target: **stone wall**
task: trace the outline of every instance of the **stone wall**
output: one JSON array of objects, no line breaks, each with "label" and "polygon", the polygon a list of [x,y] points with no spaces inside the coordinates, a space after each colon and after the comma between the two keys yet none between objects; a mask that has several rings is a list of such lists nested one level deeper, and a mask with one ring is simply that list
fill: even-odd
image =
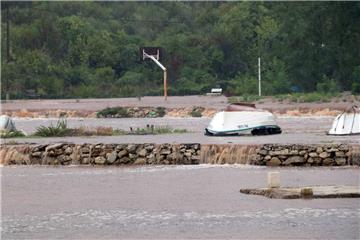
[{"label": "stone wall", "polygon": [[[279,166],[336,166],[353,165],[353,156],[348,145],[340,144],[316,145],[274,145],[268,144],[260,147],[256,152],[257,154],[252,158],[251,163],[256,165]],[[356,164],[358,163],[356,160]]]},{"label": "stone wall", "polygon": [[32,164],[51,165],[78,165],[82,164],[97,165],[165,164],[198,164],[202,163],[213,164],[235,164],[233,163],[273,166],[331,166],[360,165],[360,145],[331,144],[325,145],[276,145],[272,144],[260,145],[213,144],[208,145],[192,144],[86,144],[78,145],[70,143],[60,143],[56,144],[36,145],[29,144],[25,145],[0,145],[0,164],[8,165],[15,164],[21,164],[28,165]]},{"label": "stone wall", "polygon": [[19,164],[64,165],[68,165],[72,164],[76,165],[83,164],[106,165],[142,164],[199,164],[200,156],[200,144],[181,144],[177,145],[163,144],[90,144],[77,145],[69,143],[59,143],[50,145],[35,145],[7,146],[3,145],[0,151],[0,164]]}]

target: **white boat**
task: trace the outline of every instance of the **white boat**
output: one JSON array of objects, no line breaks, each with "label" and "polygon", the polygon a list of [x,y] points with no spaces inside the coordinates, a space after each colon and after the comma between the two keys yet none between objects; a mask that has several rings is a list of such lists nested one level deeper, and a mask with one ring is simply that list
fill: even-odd
[{"label": "white boat", "polygon": [[0,131],[16,131],[15,123],[14,122],[9,116],[5,115],[1,115],[0,118]]},{"label": "white boat", "polygon": [[247,134],[258,135],[277,134],[281,133],[281,128],[276,124],[275,117],[272,113],[264,110],[255,108],[255,104],[238,103],[231,104],[223,111],[216,113],[205,130],[205,135],[230,135]]},{"label": "white boat", "polygon": [[334,120],[331,128],[328,133],[328,134],[333,135],[349,135],[360,134],[360,112],[359,108],[355,105],[354,105],[342,113],[337,116]]}]

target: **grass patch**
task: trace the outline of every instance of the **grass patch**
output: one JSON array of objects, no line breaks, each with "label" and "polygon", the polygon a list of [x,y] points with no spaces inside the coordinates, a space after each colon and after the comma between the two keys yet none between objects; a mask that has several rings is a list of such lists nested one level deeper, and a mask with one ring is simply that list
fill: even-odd
[{"label": "grass patch", "polygon": [[[130,135],[155,135],[177,133],[184,133],[189,132],[185,129],[175,129],[168,126],[155,127],[154,125],[148,125],[144,128],[135,128],[137,129],[130,128],[130,131],[126,131],[121,129],[115,129],[111,127],[104,127],[102,126],[91,129],[85,127],[73,128],[69,128],[65,119],[59,119],[54,127],[52,124],[49,127],[43,126],[38,127],[36,131],[32,136],[47,137],[83,136],[107,136]],[[8,137],[14,137],[13,135]]]},{"label": "grass patch", "polygon": [[143,117],[154,118],[161,117],[165,116],[167,110],[163,107],[152,108],[146,107],[141,107],[137,108],[137,107],[132,108],[124,107],[113,107],[111,108],[106,108],[98,112],[97,113],[97,117],[100,118],[122,118],[139,117]]},{"label": "grass patch", "polygon": [[120,129],[114,129],[111,127],[97,127],[93,129],[89,129],[85,127],[81,126],[83,127],[75,128],[71,128],[67,134],[67,136],[108,136],[125,135],[126,133],[127,132]]},{"label": "grass patch", "polygon": [[155,118],[158,117],[164,117],[166,113],[166,109],[163,107],[157,107],[157,108],[150,111],[149,111],[147,115],[143,117]]},{"label": "grass patch", "polygon": [[138,128],[134,129],[130,128],[130,132],[126,133],[129,135],[156,135],[165,134],[180,133],[184,133],[189,132],[185,129],[175,129],[168,126],[154,127],[152,124],[151,126],[147,125],[146,128]]},{"label": "grass patch", "polygon": [[322,102],[331,102],[332,98],[336,97],[339,95],[337,94],[327,94],[316,92],[312,92],[314,93],[296,93],[289,95],[289,98],[290,102],[301,103]]},{"label": "grass patch", "polygon": [[157,107],[156,109],[158,117],[164,117],[166,113],[166,111],[164,107]]},{"label": "grass patch", "polygon": [[66,119],[59,119],[54,127],[51,122],[51,125],[47,127],[42,125],[35,130],[37,131],[33,134],[36,136],[47,137],[59,137],[68,135],[71,131],[72,130],[67,127],[67,123]]},{"label": "grass patch", "polygon": [[[337,98],[341,95],[338,93],[326,93],[316,92],[312,92],[310,93],[302,93],[282,94],[274,95],[273,98],[279,102],[303,103],[321,102],[323,103],[326,102],[330,102],[335,98]],[[264,98],[266,98],[266,96],[262,97],[260,97],[256,95],[245,95],[243,96],[237,96],[239,97],[233,96],[228,98],[228,103],[245,102],[252,102],[259,101]]]},{"label": "grass patch", "polygon": [[1,131],[0,134],[0,138],[10,138],[25,137],[24,133],[20,131],[16,130],[14,131]]},{"label": "grass patch", "polygon": [[264,98],[257,95],[244,95],[242,96],[233,96],[228,98],[228,103],[232,103],[245,102],[253,102],[258,101]]},{"label": "grass patch", "polygon": [[111,108],[109,107],[97,112],[97,117],[102,118],[100,117],[109,118],[116,117],[121,118],[125,118],[130,117],[129,113],[127,108],[119,107],[115,107]]},{"label": "grass patch", "polygon": [[194,107],[190,113],[190,116],[195,117],[202,117],[202,113],[205,109],[202,107]]},{"label": "grass patch", "polygon": [[283,101],[288,99],[290,95],[286,94],[278,94],[280,95],[275,95],[274,97],[277,101],[282,102],[283,102]]}]

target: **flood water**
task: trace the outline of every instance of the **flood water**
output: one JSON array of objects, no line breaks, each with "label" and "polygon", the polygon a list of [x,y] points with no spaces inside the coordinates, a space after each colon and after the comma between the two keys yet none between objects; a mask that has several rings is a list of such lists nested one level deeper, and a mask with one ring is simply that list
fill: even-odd
[{"label": "flood water", "polygon": [[272,239],[360,239],[360,201],[355,198],[342,199],[284,200],[270,199],[260,196],[246,195],[239,192],[239,188],[266,187],[267,171],[279,171],[282,186],[331,185],[359,185],[359,167],[329,168],[271,168],[242,165],[199,165],[197,166],[157,166],[135,167],[68,167],[18,166],[1,168],[2,219],[1,230],[3,239],[102,239],[145,238],[149,239],[176,238],[257,239],[261,238]]}]

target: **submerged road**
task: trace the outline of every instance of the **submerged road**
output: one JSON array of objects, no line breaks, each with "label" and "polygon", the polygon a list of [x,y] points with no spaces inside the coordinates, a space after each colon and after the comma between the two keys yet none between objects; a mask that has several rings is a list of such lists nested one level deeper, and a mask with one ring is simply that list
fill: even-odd
[{"label": "submerged road", "polygon": [[[100,126],[105,127],[110,127],[117,129],[129,130],[130,127],[135,128],[139,127],[144,128],[147,124],[159,127],[167,126],[179,129],[187,129],[189,133],[179,134],[151,135],[133,136],[135,135],[115,136],[71,137],[58,138],[60,137],[50,138],[20,138],[4,140],[2,141],[15,141],[19,143],[52,143],[64,141],[81,144],[82,143],[187,143],[220,144],[230,143],[239,144],[263,144],[267,143],[292,144],[342,143],[360,144],[360,138],[358,135],[350,136],[330,136],[325,134],[330,128],[334,117],[279,117],[277,120],[278,125],[282,128],[283,133],[279,135],[259,136],[248,136],[212,137],[204,136],[204,130],[210,121],[210,118],[174,118],[166,117],[164,118],[129,118],[109,119],[87,118],[73,118],[67,119],[68,126],[72,128],[78,127],[95,128]],[[41,125],[48,126],[52,124],[56,125],[57,119],[48,119],[46,118],[40,119],[14,118],[17,129],[21,129],[28,133],[32,133]]]},{"label": "submerged road", "polygon": [[[239,192],[240,188],[261,187],[265,186],[267,173],[270,169],[265,167],[252,167],[244,165],[221,166],[217,165],[200,165],[196,166],[99,167],[62,167],[18,166],[1,168],[2,220],[1,228],[2,239],[113,239],[136,238],[159,239],[163,238],[242,239],[360,239],[360,209],[359,198],[301,200],[269,199],[262,196],[246,195]],[[280,172],[282,186],[331,185],[359,185],[359,167],[334,168],[270,168]]]}]

